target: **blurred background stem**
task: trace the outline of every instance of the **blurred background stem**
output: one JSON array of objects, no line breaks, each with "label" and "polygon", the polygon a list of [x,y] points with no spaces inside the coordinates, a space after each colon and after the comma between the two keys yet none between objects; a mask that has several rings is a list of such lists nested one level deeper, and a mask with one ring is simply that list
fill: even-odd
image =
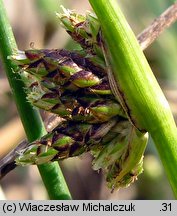
[{"label": "blurred background stem", "polygon": [[[0,52],[3,64],[10,84],[14,99],[16,103],[18,111],[26,133],[27,137],[30,142],[35,140],[43,136],[46,132],[39,113],[38,110],[34,109],[26,100],[26,94],[24,88],[24,83],[21,81],[20,76],[17,72],[18,70],[17,66],[10,61],[7,57],[11,55],[17,50],[17,46],[12,32],[11,26],[10,26],[2,0],[0,0]],[[46,164],[38,166],[40,173],[44,183],[49,195],[50,199],[71,199],[71,196],[59,166],[57,162],[54,163]]]},{"label": "blurred background stem", "polygon": [[[177,62],[176,58],[177,54],[177,50],[176,35],[177,25],[175,22],[172,27],[163,33],[155,42],[151,47],[148,47],[148,51],[145,52],[148,59],[154,69],[155,75],[160,78],[161,81],[164,81],[169,83],[176,87],[177,85],[176,81],[177,79],[177,75],[176,70],[177,66]],[[131,6],[129,0],[119,0],[120,3],[125,10],[124,10],[129,21],[129,23],[133,28],[134,32],[139,32],[147,26],[150,22],[171,5],[176,2],[173,0],[159,0],[155,1],[151,0],[142,0],[144,1],[136,0],[134,2]],[[136,8],[140,8],[136,14],[136,17],[134,12],[138,9]],[[154,64],[158,63],[158,67]]]}]

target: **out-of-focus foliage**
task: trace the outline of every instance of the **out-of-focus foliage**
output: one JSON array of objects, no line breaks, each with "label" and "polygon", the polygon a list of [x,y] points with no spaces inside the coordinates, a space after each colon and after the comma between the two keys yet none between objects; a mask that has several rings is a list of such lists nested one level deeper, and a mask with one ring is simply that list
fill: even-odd
[{"label": "out-of-focus foliage", "polygon": [[[160,163],[152,141],[150,141],[146,152],[145,159],[144,172],[139,178],[137,183],[126,189],[122,189],[111,194],[107,188],[101,173],[94,172],[91,168],[91,158],[89,154],[81,158],[75,158],[66,160],[61,163],[65,176],[74,199],[173,199],[172,193],[164,174],[163,168]],[[69,37],[61,27],[58,19],[55,14],[61,10],[60,5],[63,4],[66,8],[73,9],[84,14],[86,10],[91,10],[87,0],[64,0],[66,1],[58,0],[17,0],[13,1],[9,0],[4,1],[8,14],[17,42],[19,49],[25,50],[31,47],[40,48],[62,48],[67,46],[71,49],[74,46]],[[177,44],[176,40],[177,28],[177,24],[174,24],[171,28],[167,30],[159,37],[157,41],[148,48],[145,53],[152,68],[161,86],[169,101],[175,117],[177,117],[177,68]],[[18,168],[5,177],[1,182],[2,188],[7,199],[45,199],[46,195],[37,170],[35,166]],[[14,122],[17,116],[16,109],[12,99],[9,86],[3,71],[2,65],[0,63],[0,134],[1,138],[0,143],[0,155],[3,155],[2,146],[14,146],[25,136],[22,127],[18,131],[14,131],[17,126]],[[142,30],[150,24],[152,20],[165,10],[174,1],[170,0],[133,0],[118,0],[135,34],[139,34]],[[9,144],[6,143],[10,140],[10,134],[15,134],[17,138],[13,138]],[[44,118],[47,114],[43,112]],[[4,199],[1,195],[0,199]],[[18,119],[18,126],[20,124]]]}]

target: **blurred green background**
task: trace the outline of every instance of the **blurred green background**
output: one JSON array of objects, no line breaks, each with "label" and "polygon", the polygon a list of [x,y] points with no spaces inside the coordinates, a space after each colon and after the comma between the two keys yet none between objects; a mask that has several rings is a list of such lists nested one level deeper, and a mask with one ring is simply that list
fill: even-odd
[{"label": "blurred green background", "polygon": [[[152,140],[150,138],[144,160],[144,173],[140,175],[138,181],[129,187],[112,193],[107,188],[102,173],[92,172],[91,165],[92,159],[89,154],[84,155],[78,158],[68,159],[60,163],[64,174],[71,192],[74,199],[172,199],[174,198],[157,153]],[[60,4],[69,9],[73,9],[80,13],[85,13],[86,10],[91,10],[90,6],[87,0],[62,0],[4,0],[10,22],[12,26],[19,50],[29,49],[33,47],[37,49],[42,48],[63,48],[76,49],[76,44],[72,42],[67,34],[61,27],[59,21],[56,16],[56,12],[61,12]],[[177,42],[176,38],[177,32],[177,22],[162,34],[151,46],[146,49],[145,54],[162,89],[168,100],[176,121],[177,119]],[[20,141],[25,137],[25,135],[14,104],[9,85],[0,61],[0,157],[2,157]],[[0,199],[48,199],[36,166],[29,167],[20,167],[10,173],[1,181],[0,195]],[[152,20],[162,13],[162,12],[175,1],[169,0],[119,0],[122,9],[136,36],[153,21]]]}]

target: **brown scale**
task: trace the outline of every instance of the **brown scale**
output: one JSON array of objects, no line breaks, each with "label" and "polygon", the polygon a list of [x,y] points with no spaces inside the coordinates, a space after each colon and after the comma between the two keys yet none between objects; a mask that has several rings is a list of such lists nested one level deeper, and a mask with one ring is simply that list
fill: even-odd
[{"label": "brown scale", "polygon": [[59,51],[59,52],[63,57],[66,56],[70,57],[78,66],[84,68],[93,72],[93,73],[101,78],[105,77],[106,73],[105,69],[98,65],[97,65],[91,61],[89,61],[91,60],[83,55],[85,54],[82,54],[77,51],[71,51],[63,49],[57,51]]}]

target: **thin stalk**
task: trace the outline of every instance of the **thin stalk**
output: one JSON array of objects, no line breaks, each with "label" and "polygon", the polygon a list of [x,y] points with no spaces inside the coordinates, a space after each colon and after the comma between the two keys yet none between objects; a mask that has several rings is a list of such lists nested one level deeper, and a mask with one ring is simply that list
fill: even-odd
[{"label": "thin stalk", "polygon": [[124,108],[131,122],[140,130],[147,130],[151,135],[154,140],[173,190],[176,197],[177,197],[177,178],[176,174],[177,156],[177,129],[170,109],[167,101],[161,90],[138,43],[138,42],[119,7],[116,0],[98,0],[100,1],[89,0],[100,22],[105,40],[105,44],[103,44],[109,70],[108,76],[109,76],[111,87],[113,92]]},{"label": "thin stalk", "polygon": [[[26,94],[24,88],[24,83],[22,82],[18,73],[13,73],[18,71],[17,66],[10,61],[7,57],[13,54],[17,50],[17,46],[12,32],[11,26],[10,26],[2,0],[0,0],[0,52],[3,64],[12,90],[13,96],[17,106],[18,112],[21,118],[28,140],[31,142],[43,136],[46,132],[40,116],[38,110],[34,109],[26,100]],[[63,176],[57,162],[53,163],[47,164],[46,165],[38,166],[40,173],[45,185],[49,195],[51,199],[71,199],[71,196],[67,187]]]},{"label": "thin stalk", "polygon": [[167,28],[176,21],[177,17],[177,2],[176,2],[172,5],[166,10],[157,18],[152,22],[150,26],[148,26],[142,33],[137,36],[138,40],[141,44],[141,46],[143,50],[147,48],[164,30],[166,28]]}]

